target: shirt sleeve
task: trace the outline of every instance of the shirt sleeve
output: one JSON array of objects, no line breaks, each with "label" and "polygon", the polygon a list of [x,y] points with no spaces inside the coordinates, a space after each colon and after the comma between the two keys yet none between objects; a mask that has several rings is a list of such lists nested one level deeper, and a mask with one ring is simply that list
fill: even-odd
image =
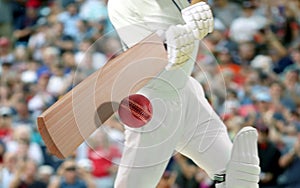
[{"label": "shirt sleeve", "polygon": [[154,31],[148,28],[146,24],[138,13],[135,6],[131,5],[131,1],[126,1],[110,0],[108,3],[108,10],[109,18],[118,34],[121,39],[129,48],[136,44],[154,32]]}]

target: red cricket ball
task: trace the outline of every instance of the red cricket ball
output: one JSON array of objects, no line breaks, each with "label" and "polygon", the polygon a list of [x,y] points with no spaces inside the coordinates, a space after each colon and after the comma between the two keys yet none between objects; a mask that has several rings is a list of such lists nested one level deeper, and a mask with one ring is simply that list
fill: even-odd
[{"label": "red cricket ball", "polygon": [[126,125],[133,128],[139,128],[143,126],[149,122],[151,120],[152,116],[152,105],[148,98],[140,94],[134,94],[124,98],[121,102],[119,106],[118,112],[119,114],[120,120]]}]

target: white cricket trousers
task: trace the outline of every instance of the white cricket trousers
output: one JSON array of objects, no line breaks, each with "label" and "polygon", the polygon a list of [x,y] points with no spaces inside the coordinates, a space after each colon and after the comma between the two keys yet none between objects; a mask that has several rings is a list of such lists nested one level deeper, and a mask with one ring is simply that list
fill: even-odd
[{"label": "white cricket trousers", "polygon": [[173,91],[166,95],[150,87],[143,88],[139,93],[144,95],[149,98],[153,106],[153,116],[150,122],[141,128],[135,129],[126,128],[125,133],[125,141],[123,154],[115,182],[115,188],[155,188],[159,181],[167,165],[169,160],[175,152],[179,152],[193,160],[197,165],[205,170],[211,178],[216,174],[224,173],[227,164],[230,158],[232,143],[227,133],[226,127],[205,98],[202,86],[194,79],[191,76],[187,81],[185,87],[176,92]]}]

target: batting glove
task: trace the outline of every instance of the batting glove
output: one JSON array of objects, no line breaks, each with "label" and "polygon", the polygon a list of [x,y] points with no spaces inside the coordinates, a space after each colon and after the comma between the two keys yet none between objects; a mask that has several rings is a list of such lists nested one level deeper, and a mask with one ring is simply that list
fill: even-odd
[{"label": "batting glove", "polygon": [[212,32],[214,28],[214,24],[213,15],[209,5],[204,2],[200,2],[186,8],[182,10],[182,16],[188,27],[192,32],[195,38],[199,40],[203,39],[207,34]]},{"label": "batting glove", "polygon": [[184,65],[191,57],[191,55],[194,49],[194,45],[195,39],[192,33],[189,29],[187,25],[173,25],[168,28],[168,29],[165,34],[166,38],[168,57],[169,63],[166,68],[168,70],[172,69],[176,69]]}]

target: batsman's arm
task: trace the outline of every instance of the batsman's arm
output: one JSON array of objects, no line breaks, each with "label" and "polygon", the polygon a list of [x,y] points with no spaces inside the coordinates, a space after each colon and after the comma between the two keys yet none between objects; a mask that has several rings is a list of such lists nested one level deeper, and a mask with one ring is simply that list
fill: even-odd
[{"label": "batsman's arm", "polygon": [[[118,34],[120,38],[129,48],[138,43],[144,38],[151,34],[155,32],[159,32],[159,36],[162,31],[152,31],[149,27],[138,14],[139,10],[135,10],[136,5],[130,5],[124,6],[118,2],[113,0],[108,1],[108,9],[109,17]],[[193,63],[191,60],[188,65],[186,62],[185,65],[181,67],[181,69],[166,71],[162,71],[157,80],[167,80],[169,86],[173,85],[177,89],[184,87],[186,80],[188,76],[192,70]],[[165,83],[160,82],[160,83],[154,81],[149,83],[151,86],[149,87],[155,88],[159,90],[170,90],[170,88],[167,88]],[[162,38],[162,39],[166,36],[163,36]],[[130,3],[131,1],[127,2]]]},{"label": "batsman's arm", "polygon": [[[169,82],[169,85],[171,85],[177,89],[183,88],[187,80],[193,69],[198,51],[198,40],[201,39],[214,29],[211,27],[213,21],[211,12],[208,5],[201,4],[197,6],[193,5],[187,9],[183,10],[183,17],[187,24],[177,25],[178,26],[171,25],[169,29],[165,33],[164,37],[168,47],[168,55],[169,63],[166,69],[169,71],[164,71],[160,74],[160,78]],[[109,15],[110,19],[118,33],[122,41],[129,47],[141,41],[141,40],[155,31],[151,31],[148,26],[138,14],[134,5],[122,6],[118,4],[113,4],[109,3],[108,5]],[[156,83],[151,86],[159,89],[166,88],[165,84],[161,85]],[[190,34],[198,35],[193,38],[189,36]],[[195,14],[195,16],[191,16],[191,14]],[[162,34],[160,30],[158,34]],[[195,1],[191,2],[195,4]],[[209,10],[204,10],[208,8]],[[120,6],[122,7],[115,7]]]}]

